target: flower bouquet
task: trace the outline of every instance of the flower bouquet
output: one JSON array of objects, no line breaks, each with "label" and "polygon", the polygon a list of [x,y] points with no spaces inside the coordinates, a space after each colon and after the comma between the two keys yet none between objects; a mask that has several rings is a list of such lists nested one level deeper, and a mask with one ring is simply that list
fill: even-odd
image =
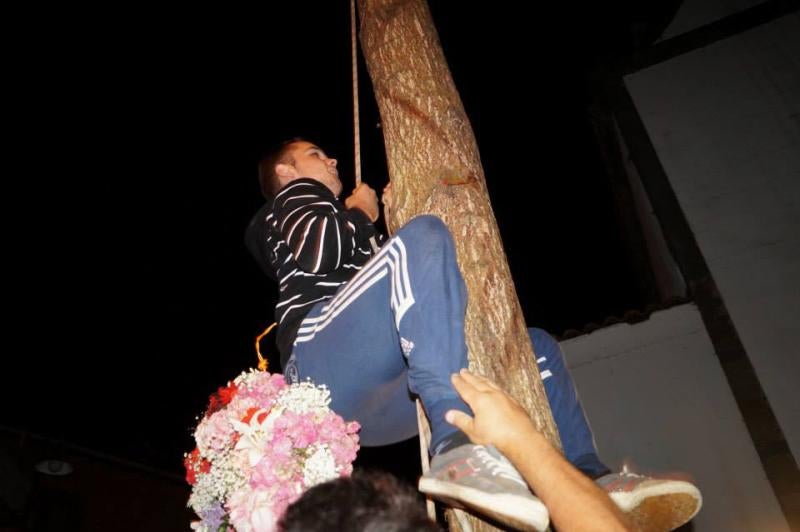
[{"label": "flower bouquet", "polygon": [[309,382],[288,385],[280,374],[248,370],[212,395],[207,409],[195,432],[196,449],[185,455],[186,479],[193,488],[188,504],[201,519],[191,524],[192,529],[204,532],[258,532],[275,530],[278,521],[288,506],[308,488],[331,479],[349,475],[358,449],[358,422],[347,423],[329,408],[330,394],[324,386],[316,386]]}]

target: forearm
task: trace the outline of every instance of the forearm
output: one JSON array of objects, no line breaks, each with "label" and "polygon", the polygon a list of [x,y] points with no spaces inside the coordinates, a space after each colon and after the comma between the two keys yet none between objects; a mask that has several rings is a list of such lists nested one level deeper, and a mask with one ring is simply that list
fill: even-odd
[{"label": "forearm", "polygon": [[560,531],[626,531],[631,530],[627,524],[626,519],[606,493],[591,480],[573,466],[538,432],[531,426],[529,430],[520,433],[513,442],[504,446],[500,450],[517,468],[532,490],[542,501],[549,510],[551,519]]}]

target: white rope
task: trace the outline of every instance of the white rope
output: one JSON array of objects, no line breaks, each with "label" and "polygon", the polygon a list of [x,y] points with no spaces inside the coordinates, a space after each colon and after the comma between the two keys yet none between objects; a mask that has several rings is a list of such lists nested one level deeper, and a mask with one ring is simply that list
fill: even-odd
[{"label": "white rope", "polygon": [[[428,449],[430,444],[430,431],[429,427],[425,421],[425,413],[420,399],[417,397],[416,402],[419,438],[421,463],[423,473],[427,473],[430,468],[430,462],[428,453]],[[434,503],[430,497],[426,496],[426,507],[429,518],[435,522],[436,520],[436,515]]]},{"label": "white rope", "polygon": [[358,83],[356,28],[356,11],[355,0],[351,0],[351,52],[352,74],[353,107],[354,141],[354,165],[355,183],[357,187],[361,183],[360,135],[359,112]]},{"label": "white rope", "polygon": [[[353,110],[354,138],[354,166],[355,184],[357,188],[362,183],[361,170],[360,143],[360,122],[359,115],[357,57],[356,22],[356,11],[355,0],[351,0],[350,6],[351,22],[351,52],[352,74]],[[372,249],[376,254],[379,248],[375,237],[370,237],[369,241]]]}]

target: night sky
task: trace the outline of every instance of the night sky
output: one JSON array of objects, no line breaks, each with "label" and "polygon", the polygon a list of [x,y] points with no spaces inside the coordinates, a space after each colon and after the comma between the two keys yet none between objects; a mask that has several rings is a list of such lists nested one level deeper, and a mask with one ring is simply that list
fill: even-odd
[{"label": "night sky", "polygon": [[[194,416],[201,413],[210,392],[256,362],[251,339],[271,321],[275,290],[243,247],[243,229],[261,203],[255,166],[264,147],[297,134],[312,139],[338,160],[346,188],[352,187],[352,144],[348,2],[327,1],[243,9],[193,7],[184,11],[143,10],[100,15],[99,22],[64,28],[55,17],[37,30],[56,37],[23,66],[30,77],[20,79],[20,157],[25,159],[25,206],[10,226],[18,252],[10,259],[8,332],[2,425],[27,430],[176,472],[183,450],[190,450]],[[608,183],[586,110],[593,93],[587,82],[590,67],[629,50],[638,37],[632,21],[656,17],[619,2],[578,12],[576,6],[518,8],[519,2],[434,2],[430,4],[448,62],[476,135],[492,199],[527,321],[559,335],[642,305],[630,283],[630,267],[623,258]],[[366,72],[362,65],[362,142],[364,180],[379,191],[387,181],[379,121]]]}]

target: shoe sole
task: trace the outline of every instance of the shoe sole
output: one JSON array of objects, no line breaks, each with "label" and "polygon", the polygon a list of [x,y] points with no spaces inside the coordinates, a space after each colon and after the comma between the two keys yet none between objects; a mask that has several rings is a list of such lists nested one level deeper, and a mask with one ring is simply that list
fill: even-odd
[{"label": "shoe sole", "polygon": [[702,505],[702,497],[698,489],[691,484],[679,481],[673,481],[665,484],[639,489],[636,494],[623,492],[611,493],[611,497],[617,505],[628,517],[637,528],[643,532],[667,532],[675,529],[691,520],[699,511]]},{"label": "shoe sole", "polygon": [[547,529],[549,522],[549,517],[546,507],[541,503],[527,498],[506,494],[498,494],[494,495],[472,488],[431,478],[422,478],[419,483],[419,491],[441,500],[456,508],[465,508],[487,516],[506,525],[520,530],[542,532]]}]

